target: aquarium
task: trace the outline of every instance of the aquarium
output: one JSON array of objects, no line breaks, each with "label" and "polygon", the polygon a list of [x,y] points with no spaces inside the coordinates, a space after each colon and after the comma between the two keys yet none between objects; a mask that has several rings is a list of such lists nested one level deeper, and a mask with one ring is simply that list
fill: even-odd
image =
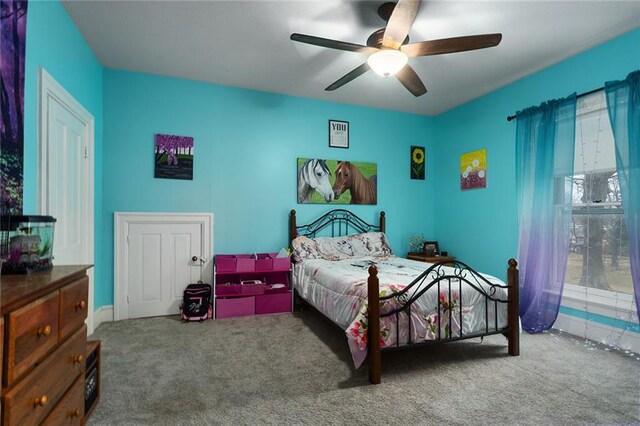
[{"label": "aquarium", "polygon": [[54,230],[56,219],[50,216],[0,216],[0,261],[2,274],[21,274],[48,269],[52,267]]}]

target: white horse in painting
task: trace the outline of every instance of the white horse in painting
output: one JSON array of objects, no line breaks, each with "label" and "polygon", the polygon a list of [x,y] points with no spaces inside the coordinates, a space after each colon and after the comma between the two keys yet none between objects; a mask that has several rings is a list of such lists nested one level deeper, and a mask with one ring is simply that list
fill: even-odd
[{"label": "white horse in painting", "polygon": [[331,202],[334,198],[334,192],[329,181],[330,171],[326,164],[326,160],[316,159],[309,159],[298,169],[298,203],[309,203],[314,190],[318,191],[324,198],[327,203]]}]

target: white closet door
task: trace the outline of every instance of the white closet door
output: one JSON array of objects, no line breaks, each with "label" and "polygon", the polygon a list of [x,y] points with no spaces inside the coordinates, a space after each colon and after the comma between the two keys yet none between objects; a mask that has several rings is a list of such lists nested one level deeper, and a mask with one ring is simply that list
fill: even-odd
[{"label": "white closet door", "polygon": [[203,224],[174,224],[132,223],[129,227],[127,268],[128,294],[128,318],[135,318],[178,314],[183,292],[186,286],[201,279],[202,266],[200,261],[192,262],[192,256],[203,257]]}]

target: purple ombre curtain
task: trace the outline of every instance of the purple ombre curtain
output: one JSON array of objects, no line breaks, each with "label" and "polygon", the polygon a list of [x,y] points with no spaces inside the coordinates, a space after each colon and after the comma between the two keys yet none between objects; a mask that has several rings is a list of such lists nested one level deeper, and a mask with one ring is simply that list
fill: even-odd
[{"label": "purple ombre curtain", "polygon": [[629,74],[625,80],[605,83],[605,88],[608,111],[615,142],[616,165],[629,241],[629,253],[632,278],[637,312],[640,319],[640,71],[636,71]]},{"label": "purple ombre curtain", "polygon": [[516,168],[519,227],[518,258],[520,270],[520,314],[522,326],[525,331],[533,333],[549,329],[557,318],[564,282],[567,261],[572,210],[572,189],[575,136],[576,94],[565,99],[553,100],[517,113]]}]

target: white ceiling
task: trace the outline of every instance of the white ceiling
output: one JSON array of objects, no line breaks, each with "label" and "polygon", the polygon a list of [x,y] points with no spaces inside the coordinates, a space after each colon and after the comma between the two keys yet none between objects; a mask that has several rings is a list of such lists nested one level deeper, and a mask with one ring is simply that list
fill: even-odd
[{"label": "white ceiling", "polygon": [[288,38],[294,32],[362,44],[373,31],[384,26],[376,11],[382,1],[183,1],[66,1],[64,6],[104,66],[338,102],[429,115],[436,115],[640,26],[640,1],[462,1],[452,0],[424,1],[410,34],[411,42],[467,35],[500,32],[504,35],[500,45],[490,49],[410,59],[411,64],[428,89],[428,93],[418,98],[413,97],[395,78],[383,79],[371,71],[333,92],[325,92],[324,88],[365,61],[366,57],[358,54],[297,43]]}]

